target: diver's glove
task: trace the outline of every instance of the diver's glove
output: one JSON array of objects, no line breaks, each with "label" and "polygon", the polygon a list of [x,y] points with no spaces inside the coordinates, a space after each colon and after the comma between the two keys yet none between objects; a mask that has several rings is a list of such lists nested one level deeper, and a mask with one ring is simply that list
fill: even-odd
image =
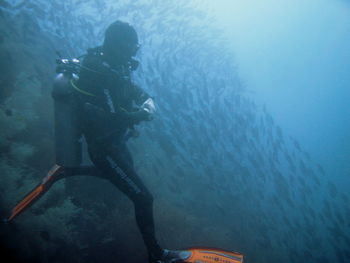
[{"label": "diver's glove", "polygon": [[156,111],[154,102],[152,98],[148,98],[141,106],[141,110],[142,109],[146,111],[151,114],[154,114],[155,112]]},{"label": "diver's glove", "polygon": [[124,115],[129,123],[129,124],[134,125],[139,123],[142,121],[149,121],[153,120],[153,116],[155,112],[155,107],[154,102],[152,98],[148,98],[140,107],[138,111],[134,112],[129,112],[122,108],[120,108],[120,110]]}]

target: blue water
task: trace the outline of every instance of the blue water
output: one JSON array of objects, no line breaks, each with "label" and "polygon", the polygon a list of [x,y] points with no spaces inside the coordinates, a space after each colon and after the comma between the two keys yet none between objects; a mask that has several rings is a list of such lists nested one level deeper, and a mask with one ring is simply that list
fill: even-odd
[{"label": "blue water", "polygon": [[348,120],[350,108],[347,101],[350,96],[348,87],[350,82],[348,71],[350,67],[350,37],[348,33],[350,29],[350,4],[346,1],[286,1],[282,2],[271,0],[262,2],[258,1],[222,1],[218,4],[213,5],[216,16],[221,26],[225,27],[225,32],[230,41],[239,65],[239,72],[247,83],[247,87],[256,101],[267,106],[273,116],[286,132],[299,140],[303,146],[327,171],[327,172],[345,192],[349,183],[349,172],[350,140],[348,135],[350,127]]},{"label": "blue water", "polygon": [[[155,198],[155,220],[158,238],[162,246],[173,249],[194,246],[218,247],[243,253],[247,262],[350,262],[350,200],[347,191],[349,183],[349,104],[349,48],[350,7],[346,1],[263,1],[186,1],[98,1],[25,1],[1,1],[3,42],[0,50],[9,51],[16,66],[16,88],[1,105],[0,123],[4,132],[1,137],[1,204],[8,209],[40,179],[40,172],[51,166],[52,158],[52,106],[49,84],[54,71],[55,50],[59,50],[67,57],[79,56],[88,48],[102,43],[104,29],[117,18],[134,25],[139,35],[141,48],[137,56],[141,66],[132,78],[155,98],[158,113],[154,121],[138,126],[141,136],[128,143],[134,157],[136,169]],[[7,245],[35,262],[146,262],[146,252],[135,224],[131,202],[110,185],[97,178],[71,178],[57,184],[46,196],[18,219],[17,231],[5,229]],[[13,115],[5,114],[10,107]]]}]

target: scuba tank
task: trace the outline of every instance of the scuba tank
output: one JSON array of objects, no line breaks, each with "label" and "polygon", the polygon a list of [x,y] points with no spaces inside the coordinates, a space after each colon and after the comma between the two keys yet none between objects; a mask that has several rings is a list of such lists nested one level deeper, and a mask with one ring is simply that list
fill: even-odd
[{"label": "scuba tank", "polygon": [[48,191],[55,182],[68,176],[65,169],[74,167],[77,174],[90,174],[92,170],[88,167],[80,167],[82,156],[81,138],[82,136],[79,127],[77,109],[75,97],[73,93],[72,84],[74,80],[78,79],[79,61],[75,59],[71,60],[63,59],[58,59],[57,62],[56,74],[53,83],[52,96],[54,100],[55,134],[55,143],[56,163],[47,174],[42,181],[19,202],[12,210],[10,214],[3,222],[7,223],[11,221],[26,209],[32,205]]},{"label": "scuba tank", "polygon": [[78,79],[79,68],[81,62],[77,59],[70,60],[61,58],[56,60],[57,65],[56,70],[56,74],[54,78],[53,85],[52,96],[54,100],[55,136],[55,144],[56,164],[64,167],[80,166],[82,159],[82,141],[81,143],[82,135],[79,126],[79,122],[77,104],[72,87],[74,81]]}]

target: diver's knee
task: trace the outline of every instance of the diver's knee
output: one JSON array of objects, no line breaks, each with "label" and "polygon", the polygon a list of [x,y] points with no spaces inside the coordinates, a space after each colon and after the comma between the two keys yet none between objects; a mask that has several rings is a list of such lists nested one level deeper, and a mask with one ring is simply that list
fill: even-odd
[{"label": "diver's knee", "polygon": [[148,203],[153,203],[154,199],[152,194],[148,192],[145,194],[145,198]]},{"label": "diver's knee", "polygon": [[148,206],[153,204],[153,201],[154,199],[151,193],[147,192],[143,192],[141,193],[137,196],[136,203],[137,201],[137,203],[142,205],[144,206]]}]

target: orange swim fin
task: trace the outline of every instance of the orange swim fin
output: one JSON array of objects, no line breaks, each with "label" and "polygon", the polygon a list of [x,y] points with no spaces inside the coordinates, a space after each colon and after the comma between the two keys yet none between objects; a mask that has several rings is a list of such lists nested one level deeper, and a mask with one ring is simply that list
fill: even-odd
[{"label": "orange swim fin", "polygon": [[243,261],[243,255],[239,253],[235,252],[226,251],[219,249],[193,247],[195,248],[190,248],[185,251],[187,251],[191,252],[191,256],[185,260],[184,261],[184,262],[189,263],[216,263],[220,262],[225,263],[242,263]]},{"label": "orange swim fin", "polygon": [[6,221],[6,222],[10,222],[12,220],[21,213],[27,208],[29,207],[44,194],[59,177],[63,172],[63,167],[56,164],[55,164],[48,173],[47,175],[38,186],[37,186],[20,201],[12,210],[10,215]]}]

